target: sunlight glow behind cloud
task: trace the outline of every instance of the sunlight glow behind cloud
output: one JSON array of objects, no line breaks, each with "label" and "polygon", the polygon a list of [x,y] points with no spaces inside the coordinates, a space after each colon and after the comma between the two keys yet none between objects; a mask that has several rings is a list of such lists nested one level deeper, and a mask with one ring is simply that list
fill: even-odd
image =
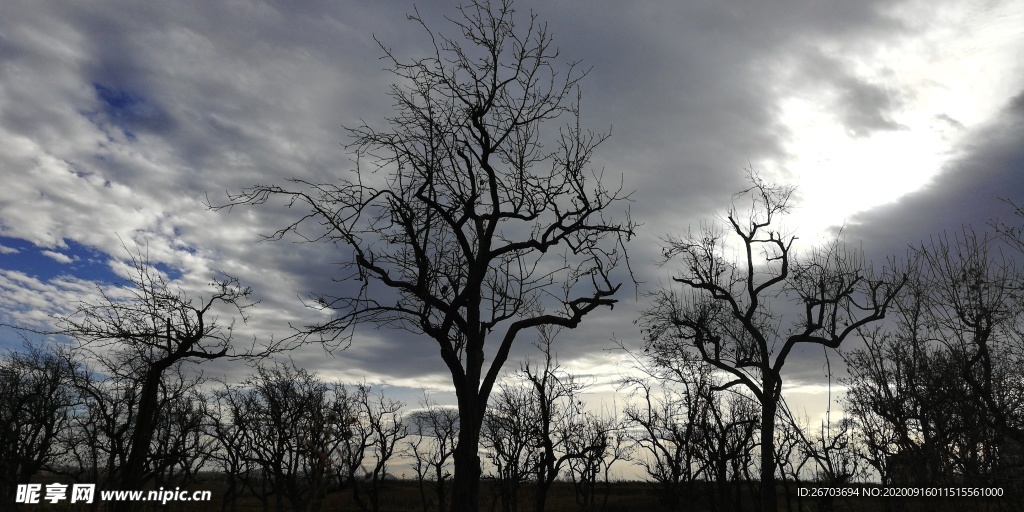
[{"label": "sunlight glow behind cloud", "polygon": [[[1024,84],[1019,60],[1024,11],[1020,3],[964,2],[941,7],[923,33],[896,41],[880,41],[875,45],[857,46],[846,54],[836,47],[830,50],[850,74],[876,85],[901,103],[889,113],[895,128],[875,130],[863,136],[843,123],[836,113],[835,88],[817,84],[796,88],[779,101],[780,119],[791,135],[785,143],[789,160],[778,165],[798,183],[801,205],[789,221],[807,235],[820,236],[849,220],[853,215],[891,202],[928,184],[954,158],[965,133],[994,116]],[[912,24],[921,19],[921,5],[911,5],[893,13],[903,23]]]}]

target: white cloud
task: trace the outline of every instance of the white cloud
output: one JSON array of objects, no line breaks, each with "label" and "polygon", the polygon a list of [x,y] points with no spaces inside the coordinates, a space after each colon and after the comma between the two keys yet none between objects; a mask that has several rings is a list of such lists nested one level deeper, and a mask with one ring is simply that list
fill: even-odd
[{"label": "white cloud", "polygon": [[74,309],[74,305],[79,301],[95,300],[97,296],[96,288],[92,283],[81,279],[65,276],[46,281],[15,271],[0,269],[0,315],[1,323],[6,323],[44,330],[54,330],[52,315],[66,314]]},{"label": "white cloud", "polygon": [[60,263],[67,264],[71,263],[77,260],[77,258],[73,258],[65,254],[53,251],[48,250],[44,250],[40,253]]}]

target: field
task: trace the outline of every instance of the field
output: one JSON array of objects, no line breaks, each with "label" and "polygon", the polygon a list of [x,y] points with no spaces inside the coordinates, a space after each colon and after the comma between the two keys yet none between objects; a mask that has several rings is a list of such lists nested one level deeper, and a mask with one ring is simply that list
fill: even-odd
[{"label": "field", "polygon": [[[998,498],[933,496],[883,498],[879,495],[886,491],[876,486],[847,487],[846,493],[855,493],[859,496],[829,498],[813,496],[813,487],[807,484],[800,493],[792,483],[787,497],[780,486],[778,511],[892,511],[896,512],[1001,511],[1021,510],[1024,504],[1019,496]],[[651,482],[613,482],[608,489],[607,499],[599,492],[595,503],[589,508],[579,503],[570,482],[556,482],[550,491],[547,506],[548,512],[625,512],[634,511],[651,512],[676,510],[689,512],[716,511],[756,511],[747,483],[741,483],[737,493],[732,493],[727,508],[713,506],[710,495],[713,490],[699,485],[689,498],[683,498],[674,509],[663,502],[661,489]],[[164,505],[138,502],[137,511],[153,510],[164,512],[282,512],[294,510],[286,500],[278,506],[272,497],[265,504],[251,494],[243,496],[234,503],[222,503],[223,488],[213,477],[200,484],[189,486],[189,490],[212,490],[213,500],[205,503],[185,502],[170,502]],[[378,512],[419,512],[424,510],[419,487],[414,480],[390,480],[383,485]],[[348,488],[329,493],[321,504],[312,506],[311,510],[336,511],[363,511]],[[505,512],[493,481],[482,483],[481,512]],[[21,505],[18,510],[107,510],[101,503],[98,508],[82,505],[44,503],[37,505]],[[535,487],[525,483],[520,490],[517,512],[534,512]],[[426,491],[427,511],[437,511],[437,504],[429,487]],[[941,494],[952,491],[926,491]]]}]

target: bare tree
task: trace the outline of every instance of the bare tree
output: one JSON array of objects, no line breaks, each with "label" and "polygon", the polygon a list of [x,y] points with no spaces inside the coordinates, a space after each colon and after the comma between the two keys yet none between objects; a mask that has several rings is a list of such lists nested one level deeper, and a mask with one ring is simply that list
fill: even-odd
[{"label": "bare tree", "polygon": [[504,512],[512,512],[518,509],[521,485],[535,472],[538,465],[537,425],[541,422],[531,389],[509,383],[502,383],[494,397],[485,416],[482,435],[485,452],[494,470],[492,477],[497,491],[494,497],[501,500]]},{"label": "bare tree", "polygon": [[747,395],[726,391],[718,391],[708,388],[701,414],[697,418],[700,423],[699,448],[696,455],[705,458],[702,462],[707,480],[711,485],[709,492],[712,511],[742,510],[741,504],[744,500],[744,482],[749,482],[757,441],[759,421],[756,403]]},{"label": "bare tree", "polygon": [[966,228],[959,234],[952,237],[945,235],[934,237],[928,245],[923,245],[917,250],[919,274],[927,291],[922,305],[931,329],[942,335],[940,339],[949,351],[962,356],[961,375],[971,392],[986,410],[990,426],[1024,444],[1024,384],[1012,376],[1024,358],[1024,275],[1018,269],[1014,260],[1003,253],[1003,242],[1016,243],[1012,237],[997,238]]},{"label": "bare tree", "polygon": [[864,331],[865,347],[845,355],[850,374],[847,407],[858,423],[867,462],[878,471],[885,483],[957,482],[966,479],[986,484],[1005,484],[1007,465],[1023,465],[1023,460],[1009,461],[1022,442],[1024,395],[1022,335],[1024,324],[1024,296],[1021,292],[1024,279],[1007,252],[1014,248],[1010,232],[993,236],[965,228],[957,234],[937,236],[913,249],[910,280],[896,301],[896,321],[886,329]]},{"label": "bare tree", "polygon": [[[602,461],[610,448],[611,423],[601,421],[586,411],[580,393],[586,386],[558,364],[552,345],[558,330],[545,327],[540,328],[540,337],[536,345],[544,358],[540,361],[526,359],[499,388],[486,415],[483,435],[490,459],[495,468],[494,478],[499,491],[498,495],[507,511],[517,509],[520,484],[531,476],[535,477],[536,487],[534,509],[539,512],[545,511],[549,490],[569,464],[584,459]],[[602,463],[596,463],[596,470],[606,469]],[[609,428],[598,431],[594,430],[598,425]],[[597,477],[599,473],[587,476]]]},{"label": "bare tree", "polygon": [[[113,362],[105,365],[111,368],[120,365],[130,367],[139,383],[136,410],[132,412],[131,438],[124,465],[117,468],[116,485],[122,489],[139,489],[144,481],[153,475],[146,468],[160,406],[159,393],[165,372],[179,362],[215,359],[230,355],[233,321],[225,325],[216,316],[222,307],[244,319],[243,311],[249,304],[250,289],[241,287],[236,279],[227,276],[213,281],[213,292],[205,297],[191,298],[174,286],[150,262],[147,256],[140,252],[129,254],[129,277],[125,285],[110,289],[97,285],[99,299],[94,302],[81,302],[71,314],[56,317],[58,333],[78,340],[81,349],[88,351],[96,358]],[[129,502],[118,502],[120,510],[129,507]]]},{"label": "bare tree", "polygon": [[800,426],[792,415],[783,415],[783,421],[777,425],[775,446],[776,452],[776,464],[782,483],[782,487],[788,511],[804,510],[802,495],[797,494],[795,505],[791,489],[791,482],[799,486],[803,478],[804,469],[810,461],[803,447],[807,444],[805,436]]},{"label": "bare tree", "polygon": [[438,512],[446,510],[448,481],[450,477],[450,460],[454,453],[458,434],[458,412],[453,408],[438,405],[424,395],[421,403],[423,409],[411,414],[412,434],[416,440],[409,443],[414,459],[413,464],[417,477],[424,512],[428,510],[428,501],[426,497],[425,484],[428,474],[432,473]]},{"label": "bare tree", "polygon": [[248,440],[253,438],[249,429],[254,425],[247,420],[245,396],[235,388],[226,385],[223,389],[214,390],[211,394],[211,404],[207,411],[211,437],[216,441],[211,457],[212,464],[224,478],[224,488],[221,495],[221,511],[225,512],[237,510],[238,499],[253,479],[258,466],[255,460],[250,455]]},{"label": "bare tree", "polygon": [[376,512],[380,511],[380,498],[382,487],[388,475],[387,468],[399,442],[407,437],[408,431],[400,411],[405,404],[386,398],[382,392],[374,394],[367,385],[363,384],[358,387],[356,406],[360,409],[365,422],[364,428],[370,433],[373,465],[366,473],[364,479],[367,486],[368,503],[362,499],[360,492],[362,482],[354,482],[353,491],[354,498],[362,510]]},{"label": "bare tree", "polygon": [[[851,418],[843,418],[832,422],[829,414],[820,423],[820,428],[802,443],[802,450],[805,460],[815,462],[815,482],[821,486],[836,487],[846,486],[865,475],[865,460],[855,432],[856,424]],[[819,500],[818,510],[825,512],[834,510],[834,495],[824,495]]]},{"label": "bare tree", "polygon": [[150,450],[151,454],[148,464],[154,475],[155,485],[168,487],[184,486],[197,481],[200,472],[213,455],[215,441],[209,434],[207,397],[199,390],[206,380],[199,376],[186,376],[179,364],[176,378],[162,379],[160,394],[160,412],[156,422]]},{"label": "bare tree", "polygon": [[712,366],[703,361],[698,353],[681,344],[636,353],[620,343],[620,347],[630,355],[638,376],[625,378],[623,382],[639,400],[626,406],[625,413],[627,433],[633,444],[632,454],[639,454],[634,460],[661,486],[663,505],[669,509],[677,508],[680,503],[693,503],[698,497],[697,488],[702,481],[706,486],[710,509],[716,511],[740,510],[745,497],[742,482],[748,481],[758,432],[758,411],[752,397],[732,389],[724,389]]},{"label": "bare tree", "polygon": [[[70,428],[65,430],[61,436],[61,442],[66,452],[64,466],[67,473],[75,480],[95,483],[102,488],[116,485],[117,470],[125,465],[128,455],[132,428],[141,382],[133,377],[130,366],[123,368],[114,360],[107,360],[108,365],[96,367],[83,364],[71,374],[71,381],[76,397],[77,406],[73,409],[70,420]],[[98,500],[92,508],[99,509]]]},{"label": "bare tree", "polygon": [[668,387],[658,385],[661,394],[656,392],[653,384],[649,380],[637,379],[631,381],[634,398],[638,396],[640,402],[627,404],[624,411],[627,426],[630,430],[634,451],[638,456],[634,459],[661,488],[661,501],[665,510],[678,511],[681,503],[692,503],[696,496],[696,483],[703,475],[702,459],[697,452],[702,448],[697,436],[703,435],[699,421],[701,417],[707,395],[695,393],[696,389],[686,388],[678,394]]},{"label": "bare tree", "polygon": [[[778,227],[779,217],[789,211],[793,188],[770,185],[751,173],[752,186],[735,197],[750,200],[747,212],[731,206],[725,227],[707,226],[678,238],[669,238],[664,251],[665,263],[679,259],[683,272],[672,280],[680,289],[666,288],[655,294],[653,304],[642,316],[648,350],[670,357],[678,352],[674,345],[684,343],[697,352],[706,363],[730,376],[720,387],[742,386],[756,398],[761,407],[760,443],[761,508],[766,511],[776,509],[774,430],[782,388],[782,370],[793,349],[803,343],[835,348],[858,329],[882,318],[905,280],[886,268],[878,279],[857,251],[847,250],[838,240],[811,251],[800,260],[793,249],[795,237],[782,234]],[[737,262],[728,257],[734,238],[740,258]],[[792,316],[783,315],[784,304],[798,311]]]},{"label": "bare tree", "polygon": [[[531,14],[524,23],[516,20],[510,0],[493,3],[476,0],[459,9],[460,16],[450,20],[457,38],[434,33],[417,13],[410,16],[429,36],[429,56],[405,62],[380,44],[397,82],[390,90],[397,113],[380,129],[366,125],[350,129],[358,165],[353,175],[330,184],[291,179],[291,186],[257,185],[229,198],[230,205],[255,205],[278,199],[307,211],[302,217],[266,237],[275,240],[292,234],[309,241],[323,241],[344,251],[339,255],[341,291],[315,294],[310,306],[331,310],[334,319],[301,329],[326,341],[345,344],[357,324],[367,323],[407,330],[436,342],[456,388],[460,425],[455,461],[453,510],[478,510],[480,469],[479,440],[487,400],[520,332],[547,324],[575,328],[585,316],[601,306],[613,306],[620,285],[613,273],[625,256],[623,243],[632,235],[633,222],[611,220],[609,211],[627,199],[620,188],[607,188],[601,174],[587,170],[594,150],[607,136],[581,129],[578,84],[585,75],[574,62],[558,70],[559,55],[545,26]],[[496,349],[485,352],[491,337],[497,338]]]},{"label": "bare tree", "polygon": [[60,437],[68,427],[72,409],[77,403],[77,398],[71,386],[71,375],[76,369],[76,363],[66,349],[60,346],[44,346],[26,342],[21,351],[10,351],[0,363],[0,461],[0,502],[13,503],[15,497],[9,494],[17,485],[25,483],[41,469],[61,470],[56,465],[62,458]]},{"label": "bare tree", "polygon": [[542,325],[536,345],[544,359],[539,363],[528,359],[522,364],[516,376],[526,382],[531,398],[528,403],[531,408],[530,417],[537,419],[534,427],[525,433],[529,438],[529,443],[536,448],[535,470],[537,490],[535,496],[535,512],[544,512],[549,491],[567,463],[586,458],[596,458],[601,461],[608,446],[604,431],[597,432],[587,428],[597,424],[587,424],[591,420],[585,410],[580,394],[585,385],[558,364],[552,345],[560,329]]},{"label": "bare tree", "polygon": [[[366,448],[372,445],[372,432],[363,407],[362,387],[353,394],[343,386],[322,381],[315,374],[289,364],[258,367],[255,375],[237,387],[227,386],[221,395],[231,416],[220,420],[233,422],[233,428],[222,424],[219,429],[224,456],[235,467],[249,469],[249,479],[245,484],[267,506],[272,498],[276,510],[286,510],[286,502],[295,510],[320,510],[325,496],[358,476]],[[241,461],[235,459],[235,451],[240,452]]]},{"label": "bare tree", "polygon": [[[109,357],[97,362],[96,366],[78,363],[72,351],[61,354],[68,369],[64,383],[72,403],[63,414],[66,420],[57,433],[58,455],[47,469],[78,482],[94,483],[104,488],[114,487],[130,456],[133,429],[138,425],[139,403],[143,381],[140,377],[144,364],[129,357]],[[205,401],[197,389],[204,379],[186,370],[183,362],[179,361],[166,370],[158,385],[152,436],[143,462],[144,474],[139,480],[145,482],[155,479],[155,485],[186,485],[197,480],[199,472],[212,453],[211,439],[207,438],[204,417]],[[99,509],[98,500],[92,508]]]},{"label": "bare tree", "polygon": [[846,357],[850,374],[846,408],[856,419],[861,428],[868,429],[867,461],[879,471],[883,484],[908,485],[942,482],[949,460],[947,449],[959,435],[957,424],[958,410],[970,403],[961,392],[965,387],[950,359],[925,340],[899,337],[879,329],[865,333],[866,348],[853,351]]},{"label": "bare tree", "polygon": [[[616,417],[610,413],[600,414],[584,412],[577,420],[565,425],[563,437],[566,446],[565,452],[576,455],[566,459],[566,467],[569,478],[573,485],[577,504],[581,512],[591,512],[604,509],[610,492],[610,484],[609,475],[612,464],[626,457],[627,449],[624,439],[624,429]],[[599,486],[602,482],[604,484],[601,491],[599,504]]]},{"label": "bare tree", "polygon": [[[828,383],[827,408],[818,428],[813,430],[808,419],[799,420],[783,399],[780,405],[780,418],[782,422],[776,429],[776,461],[779,474],[783,479],[783,486],[788,510],[793,510],[789,482],[790,478],[799,483],[805,467],[810,464],[813,469],[812,477],[817,484],[832,487],[846,486],[867,475],[867,448],[861,443],[864,438],[860,433],[858,421],[853,416],[845,415],[833,421],[832,374],[831,359],[826,351],[825,356]],[[818,509],[823,511],[834,510],[834,495],[828,495],[818,498]],[[803,496],[798,496],[797,509],[803,509]]]}]

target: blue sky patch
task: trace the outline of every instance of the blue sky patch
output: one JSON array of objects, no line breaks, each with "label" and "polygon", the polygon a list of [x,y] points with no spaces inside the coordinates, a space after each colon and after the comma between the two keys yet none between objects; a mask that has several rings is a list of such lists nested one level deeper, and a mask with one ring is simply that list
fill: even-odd
[{"label": "blue sky patch", "polygon": [[21,239],[5,237],[0,237],[0,268],[19,271],[41,280],[46,281],[62,275],[70,275],[83,279],[111,283],[121,282],[121,278],[112,272],[108,262],[111,257],[101,252],[78,243],[72,240],[65,240],[67,248],[43,248]]},{"label": "blue sky patch", "polygon": [[[65,239],[66,248],[43,248],[21,239],[0,236],[0,269],[15,270],[44,281],[64,275],[70,275],[81,279],[111,284],[120,284],[124,280],[110,269],[110,255],[69,239]],[[164,274],[170,280],[178,279],[183,275],[180,270],[168,264],[157,262],[150,262],[153,267]],[[124,259],[129,256],[125,253],[114,255],[119,259]]]},{"label": "blue sky patch", "polygon": [[121,129],[130,140],[136,140],[135,132],[139,130],[153,131],[157,132],[165,130],[171,123],[170,117],[154,102],[142,94],[128,90],[96,83],[92,83],[97,96],[100,101],[102,112],[113,123]]},{"label": "blue sky patch", "polygon": [[156,109],[146,101],[143,97],[124,90],[109,87],[99,84],[94,84],[94,87],[100,100],[104,103],[110,113],[115,117],[150,117],[156,113]]}]

